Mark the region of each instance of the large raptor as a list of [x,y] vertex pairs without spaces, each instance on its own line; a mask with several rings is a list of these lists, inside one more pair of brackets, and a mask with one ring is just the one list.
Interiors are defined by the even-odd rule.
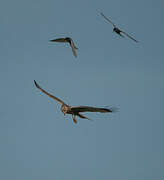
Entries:
[[63,115],[68,114],[72,114],[72,118],[74,123],[77,123],[76,116],[81,117],[79,118],[88,119],[88,120],[90,119],[81,114],[81,112],[95,112],[106,113],[110,112],[111,113],[116,111],[116,108],[100,108],[88,106],[70,106],[68,105],[58,98],[52,95],[40,87],[34,79],[35,86],[39,89],[44,93],[50,97],[55,100],[60,104],[61,104],[61,111],[65,114]]

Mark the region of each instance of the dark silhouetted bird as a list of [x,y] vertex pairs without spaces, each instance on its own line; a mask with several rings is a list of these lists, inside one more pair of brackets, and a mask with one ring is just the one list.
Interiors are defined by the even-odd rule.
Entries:
[[116,25],[109,19],[101,12],[100,13],[108,22],[112,24],[114,28],[113,27],[113,31],[120,35],[121,37],[125,37],[120,33],[126,34],[125,35],[131,39],[136,42],[139,42],[136,40],[128,34],[125,32],[116,27]]
[[111,113],[117,111],[117,109],[115,108],[107,109],[109,108],[101,108],[86,106],[70,106],[63,102],[63,101],[47,92],[38,85],[34,79],[35,86],[39,89],[44,93],[50,97],[55,100],[60,104],[61,104],[61,111],[65,114],[63,115],[68,114],[72,114],[72,118],[74,123],[77,123],[76,116],[80,117],[81,118],[90,120],[90,119],[79,113],[84,112],[96,112],[105,113],[109,112]]
[[77,49],[78,49],[75,45],[73,41],[70,37],[65,37],[67,38],[61,38],[50,40],[52,42],[56,42],[69,43],[72,49],[72,51],[75,57],[77,57],[76,50]]

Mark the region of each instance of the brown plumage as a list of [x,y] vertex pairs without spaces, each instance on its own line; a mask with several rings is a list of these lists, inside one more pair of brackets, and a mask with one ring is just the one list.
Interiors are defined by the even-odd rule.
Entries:
[[116,26],[114,23],[101,12],[100,11],[101,16],[103,16],[108,22],[112,24],[114,28],[113,27],[113,31],[122,37],[124,37],[121,33],[125,34],[125,35],[131,39],[136,42],[139,42],[136,40],[128,34],[125,32],[121,30],[117,27]]
[[73,38],[67,37],[65,38],[61,38],[50,40],[52,42],[56,42],[69,43],[72,49],[72,51],[75,57],[77,57],[76,50],[77,49],[78,49],[75,45],[72,39]]
[[90,119],[79,113],[84,112],[95,112],[106,113],[110,112],[111,113],[116,111],[116,109],[114,108],[108,109],[110,108],[100,108],[88,106],[70,106],[68,105],[58,98],[52,95],[40,87],[34,79],[35,86],[42,91],[42,92],[58,102],[60,105],[61,103],[61,111],[65,114],[63,115],[68,114],[72,114],[72,118],[74,123],[77,123],[76,116],[80,117],[81,118],[90,120]]

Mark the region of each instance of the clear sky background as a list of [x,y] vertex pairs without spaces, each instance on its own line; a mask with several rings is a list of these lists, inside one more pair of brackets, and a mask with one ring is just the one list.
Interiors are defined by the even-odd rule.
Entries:
[[[163,141],[164,133],[164,114],[163,110],[164,104],[164,47],[163,43],[164,29],[164,0],[158,0],[89,0],[37,0],[1,0],[0,11],[0,105],[0,179],[5,180],[93,180],[147,180],[164,180],[164,145]],[[60,105],[39,91],[33,84],[34,79],[44,88],[70,105],[87,105],[103,107],[108,105],[118,107],[120,112],[112,114],[89,113],[85,114],[94,121],[79,119],[77,125],[73,124],[72,119],[70,115],[63,116],[60,110]],[[127,38],[122,38],[112,32],[112,25],[107,23],[96,11],[101,11],[121,28],[140,42],[136,43]],[[71,36],[79,49],[77,60],[73,55],[69,45],[49,42],[50,39]]]

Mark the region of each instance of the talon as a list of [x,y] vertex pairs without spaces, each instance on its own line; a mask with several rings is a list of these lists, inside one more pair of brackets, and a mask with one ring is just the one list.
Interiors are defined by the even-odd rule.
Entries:
[[77,119],[76,121],[74,114],[72,117],[74,123],[77,124]]
[[77,121],[74,117],[73,121],[76,125],[77,123]]

